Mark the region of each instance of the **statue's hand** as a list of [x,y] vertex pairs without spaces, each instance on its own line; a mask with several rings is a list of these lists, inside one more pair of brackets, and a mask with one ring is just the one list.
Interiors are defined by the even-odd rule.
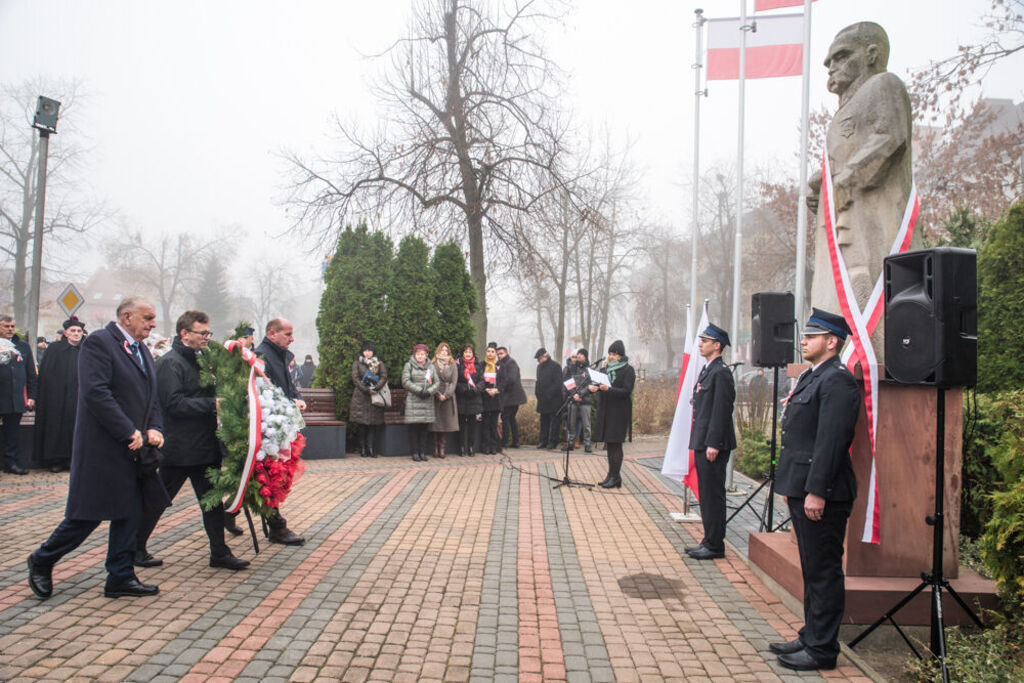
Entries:
[[852,169],[846,168],[839,173],[834,177],[833,184],[835,195],[836,211],[843,211],[848,209],[853,203],[853,186],[854,177]]

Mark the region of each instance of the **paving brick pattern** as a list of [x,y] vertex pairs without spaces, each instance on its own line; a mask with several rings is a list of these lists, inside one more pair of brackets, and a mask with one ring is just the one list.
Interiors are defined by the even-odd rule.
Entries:
[[[745,510],[730,527],[726,559],[699,563],[682,552],[700,536],[700,523],[674,523],[669,515],[682,509],[679,486],[656,473],[665,440],[651,439],[628,445],[622,490],[553,486],[563,476],[561,455],[526,448],[501,456],[453,457],[424,464],[396,458],[312,461],[282,511],[291,527],[308,538],[303,547],[262,544],[255,557],[248,535],[230,541],[235,554],[253,560],[247,571],[209,569],[207,543],[194,497],[184,489],[153,533],[149,550],[166,561],[163,567],[139,570],[142,580],[160,584],[160,596],[144,599],[103,598],[106,525],[56,567],[54,597],[41,602],[28,590],[24,560],[62,518],[68,475],[44,473],[0,478],[5,553],[0,558],[0,680],[479,681],[619,681],[662,680],[733,681],[869,680],[845,657],[835,672],[799,674],[782,669],[767,651],[767,642],[792,638],[801,621],[753,575],[741,555],[755,514]],[[572,479],[594,482],[605,476],[605,458],[599,453],[572,458]]]

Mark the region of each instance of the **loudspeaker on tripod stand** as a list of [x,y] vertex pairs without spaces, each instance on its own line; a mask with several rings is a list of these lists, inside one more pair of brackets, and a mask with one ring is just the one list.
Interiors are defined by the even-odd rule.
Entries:
[[969,249],[945,247],[911,251],[886,257],[884,261],[885,333],[885,368],[887,376],[901,383],[931,385],[943,387],[974,386],[977,374],[977,308],[976,253]]
[[751,352],[752,364],[761,367],[777,367],[786,365],[794,361],[794,295],[789,292],[760,292],[752,295],[751,305],[752,317],[751,333],[752,337]]

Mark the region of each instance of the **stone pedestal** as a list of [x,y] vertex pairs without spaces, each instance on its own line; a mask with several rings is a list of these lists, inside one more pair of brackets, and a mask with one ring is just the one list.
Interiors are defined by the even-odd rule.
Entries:
[[[882,381],[877,395],[876,477],[881,514],[880,545],[860,542],[870,496],[871,452],[863,403],[851,453],[858,484],[858,494],[849,523],[844,561],[847,577],[847,622],[860,623],[873,621],[892,603],[918,584],[922,571],[931,571],[933,530],[924,519],[935,511],[936,417],[938,391],[935,387],[902,385]],[[946,389],[945,431],[944,576],[951,580],[959,577],[958,550],[960,514],[962,431],[962,389]],[[795,536],[791,534],[750,534],[750,559],[798,598],[803,599]],[[899,615],[901,623],[915,623],[921,614],[927,624],[927,595],[922,595]],[[994,585],[970,572],[963,597],[994,594]],[[949,623],[956,623],[962,614],[950,599]],[[807,366],[790,365],[788,376],[795,377]],[[879,376],[884,376],[884,368],[878,367]]]

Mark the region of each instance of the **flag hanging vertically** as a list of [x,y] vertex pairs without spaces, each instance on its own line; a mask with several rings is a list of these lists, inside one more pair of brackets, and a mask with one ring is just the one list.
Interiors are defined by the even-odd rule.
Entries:
[[[801,75],[803,56],[803,14],[785,14],[756,18],[757,30],[748,32],[746,38],[745,78],[750,79],[795,76]],[[707,80],[734,80],[739,78],[739,57],[741,41],[741,20],[737,18],[708,19]]]
[[770,10],[804,5],[804,0],[755,0],[755,12],[767,11]]
[[692,408],[691,399],[696,381],[706,361],[698,352],[698,334],[708,326],[707,302],[705,302],[699,322],[695,331],[691,329],[688,314],[686,345],[684,352],[676,407],[661,471],[663,475],[683,483],[699,498],[693,451],[688,447],[692,425]]

